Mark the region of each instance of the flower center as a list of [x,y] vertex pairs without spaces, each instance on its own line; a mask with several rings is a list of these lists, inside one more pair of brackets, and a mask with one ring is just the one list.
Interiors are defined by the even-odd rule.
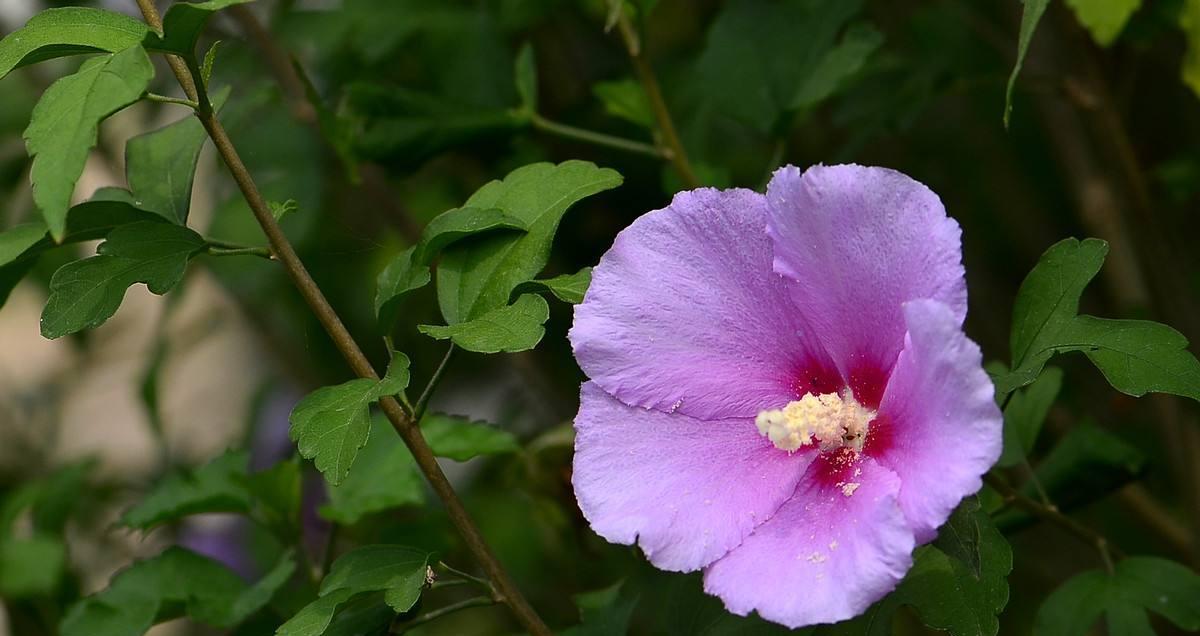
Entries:
[[779,449],[791,452],[816,443],[823,453],[845,447],[857,453],[862,450],[869,424],[876,417],[876,412],[859,404],[847,389],[844,396],[836,393],[808,394],[799,400],[790,402],[782,409],[764,410],[757,415],[755,422],[760,433],[770,439]]

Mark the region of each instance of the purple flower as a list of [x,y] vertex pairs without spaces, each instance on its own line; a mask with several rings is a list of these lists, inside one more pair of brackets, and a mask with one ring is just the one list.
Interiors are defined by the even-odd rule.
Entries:
[[579,505],[595,532],[613,542],[639,545],[654,566],[671,571],[704,570],[704,587],[738,615],[756,611],[764,618],[793,627],[851,619],[896,586],[911,566],[913,546],[930,541],[961,499],[981,488],[981,476],[1000,456],[1002,419],[978,348],[961,330],[967,307],[959,228],[930,189],[892,169],[842,165],[777,170],[765,196],[751,191],[702,189],[678,194],[669,207],[644,215],[622,232],[596,268],[570,335],[576,357],[591,380],[582,386],[573,481]]

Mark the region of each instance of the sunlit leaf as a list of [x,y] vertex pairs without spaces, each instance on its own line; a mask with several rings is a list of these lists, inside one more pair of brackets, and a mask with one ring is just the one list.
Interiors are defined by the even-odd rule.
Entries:
[[581,161],[570,161],[557,165],[541,163],[519,168],[500,181],[494,181],[484,186],[467,201],[465,207],[496,208],[522,221],[528,229],[527,233],[516,235],[498,234],[446,248],[438,269],[438,289],[439,305],[448,324],[452,325],[480,317],[489,312],[506,306],[512,291],[518,284],[533,279],[545,266],[558,224],[568,208],[585,197],[618,186],[622,180],[618,173]]
[[1115,41],[1132,15],[1142,5],[1142,0],[1066,0],[1066,4],[1072,8],[1080,23],[1086,27],[1096,42],[1102,46],[1108,46]]
[[181,281],[189,259],[205,247],[203,239],[189,228],[163,223],[142,221],[119,227],[111,232],[98,255],[65,265],[53,275],[50,285],[50,295],[42,314],[41,330],[44,337],[51,339],[100,325],[115,313],[129,286],[144,282],[152,293],[163,295]]
[[30,172],[35,201],[54,237],[61,240],[65,232],[67,213],[76,182],[81,174],[89,152],[96,143],[99,123],[109,116],[141,98],[154,74],[153,66],[142,47],[134,46],[115,54],[96,57],[85,62],[77,73],[62,78],[48,88],[34,109],[30,123],[24,134],[33,163]]
[[31,18],[26,25],[0,40],[0,79],[16,68],[55,58],[80,54],[115,53],[138,45],[150,30],[145,23],[119,13],[88,7],[63,7],[44,10]]
[[419,331],[436,339],[450,339],[462,349],[482,353],[517,352],[532,349],[539,343],[545,333],[544,324],[549,316],[549,306],[543,297],[533,294],[527,294],[519,298],[514,304],[501,307],[468,321],[445,326],[418,325]]
[[323,596],[338,590],[351,590],[355,592],[384,591],[385,602],[397,612],[405,612],[414,605],[428,581],[428,562],[432,556],[430,552],[400,545],[368,545],[354,549],[338,558],[321,584],[319,593]]
[[355,379],[339,385],[324,387],[309,394],[293,410],[290,417],[291,426],[289,432],[291,439],[296,442],[301,456],[312,460],[330,484],[337,486],[345,479],[360,449],[366,446],[371,429],[368,405],[384,396],[401,393],[407,387],[409,360],[403,353],[395,353],[385,380]]
[[592,268],[586,267],[573,274],[567,274],[548,279],[529,281],[522,283],[515,288],[513,294],[517,295],[529,292],[535,292],[548,291],[560,300],[572,304],[578,304],[582,302],[591,281]]

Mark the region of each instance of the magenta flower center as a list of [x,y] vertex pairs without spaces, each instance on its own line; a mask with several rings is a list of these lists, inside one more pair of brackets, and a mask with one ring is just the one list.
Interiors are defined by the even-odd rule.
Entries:
[[779,449],[792,452],[815,444],[824,454],[845,449],[858,453],[862,450],[871,421],[876,418],[876,411],[865,407],[856,400],[850,390],[841,393],[808,394],[799,400],[792,401],[782,408],[761,411],[757,416],[755,422],[760,434],[768,438]]

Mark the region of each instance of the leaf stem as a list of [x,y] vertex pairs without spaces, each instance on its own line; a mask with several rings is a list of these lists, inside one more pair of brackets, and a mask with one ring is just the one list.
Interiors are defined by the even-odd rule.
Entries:
[[[203,108],[206,98],[195,97],[202,107],[195,112],[234,179],[267,238],[273,252],[310,308],[356,375],[378,381],[379,376],[305,267],[278,223],[220,121],[212,110]],[[417,425],[393,397],[384,397],[379,405],[412,454],[418,466],[445,506],[447,514],[469,549],[497,588],[500,600],[507,605],[521,624],[534,636],[548,636],[552,633],[521,593],[507,572],[493,554],[441,468]],[[172,69],[189,98],[197,94],[198,68],[177,58],[167,57]],[[136,0],[148,24],[157,30],[162,30],[162,21],[152,0]]]
[[638,36],[632,24],[622,8],[617,6],[617,27],[635,71],[645,92],[662,135],[663,151],[669,154],[669,160],[687,188],[699,188],[701,184],[694,171],[677,132],[654,71],[644,56]]
[[493,599],[499,600],[497,591],[491,582],[487,580],[457,569],[449,565],[443,561],[439,561],[437,565],[439,568],[465,581],[478,585],[488,592]]
[[1084,542],[1093,546],[1098,552],[1106,570],[1111,574],[1114,570],[1113,556],[1122,557],[1123,555],[1119,548],[1111,545],[1106,537],[1059,511],[1055,506],[1041,503],[1022,495],[997,476],[990,473],[984,476],[985,483],[997,491],[1003,498],[1006,505],[1013,505],[1026,511],[1043,520],[1059,526]]
[[487,597],[479,596],[454,603],[435,610],[430,611],[400,625],[393,624],[388,632],[394,634],[401,634],[416,626],[427,623],[460,610],[483,606],[494,605],[496,601]]
[[433,393],[442,378],[455,349],[453,342],[451,342],[443,358],[426,386],[419,397],[412,410],[412,419],[419,424],[426,410]]
[[146,100],[168,104],[174,104],[188,107],[194,110],[198,108],[199,104],[195,101],[188,99],[171,97],[149,92],[145,96]]
[[531,126],[537,130],[565,138],[644,155],[663,160],[671,160],[673,153],[668,149],[658,147],[654,145],[575,127],[550,120],[535,112],[525,113]]

